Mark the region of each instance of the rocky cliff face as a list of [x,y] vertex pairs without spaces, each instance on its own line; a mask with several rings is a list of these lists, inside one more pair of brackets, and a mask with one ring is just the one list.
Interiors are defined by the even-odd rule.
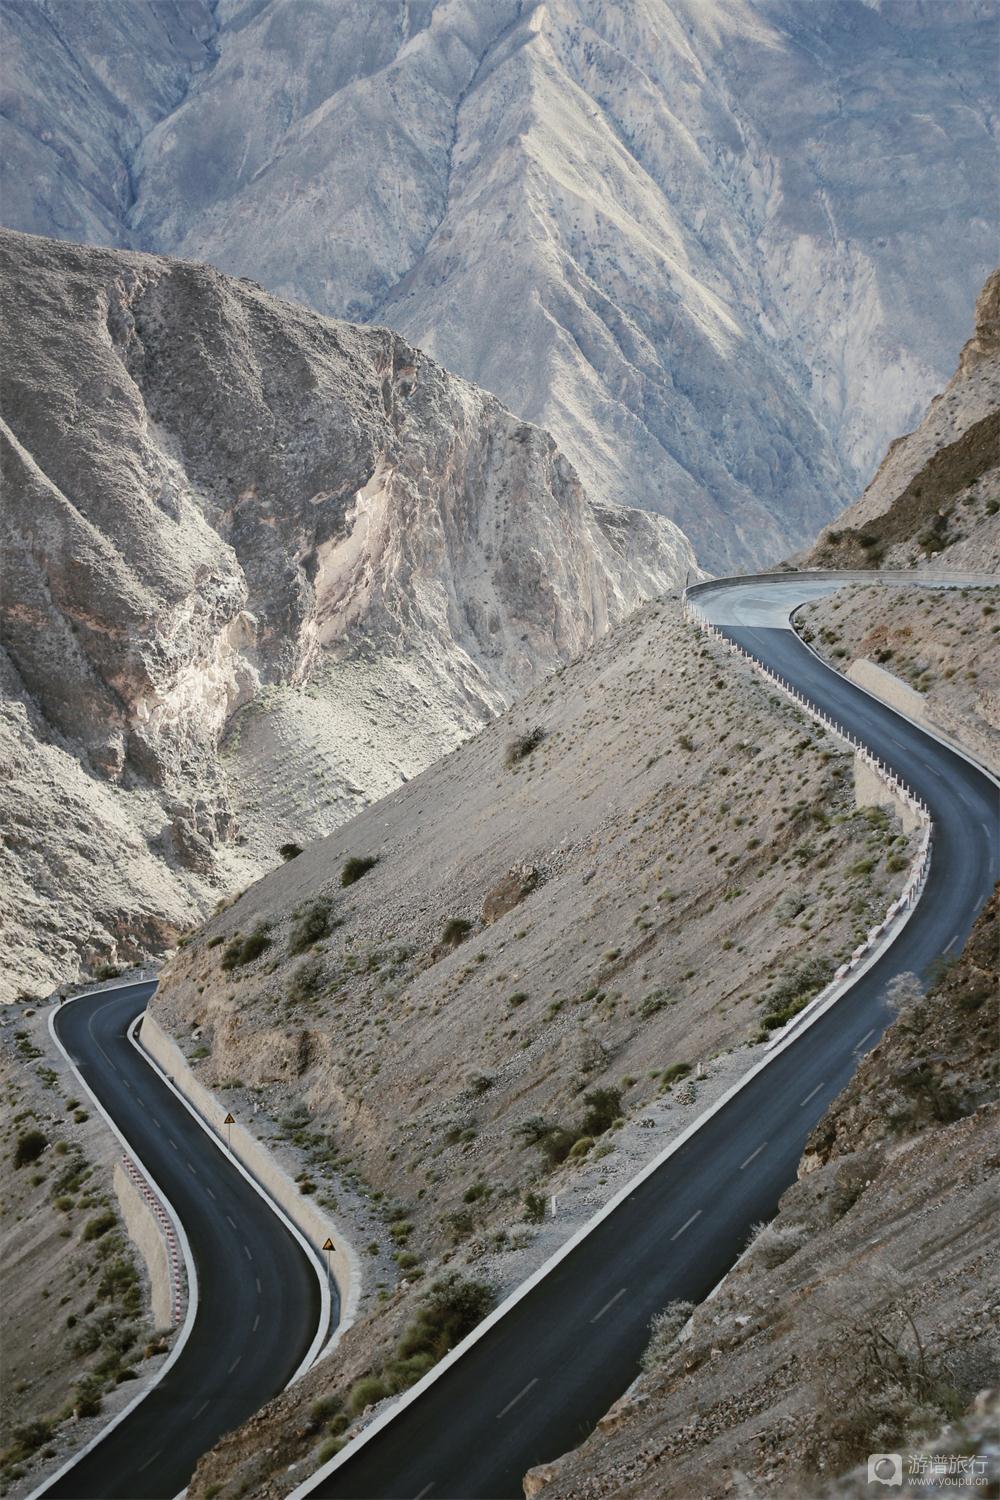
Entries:
[[958,369],[943,392],[935,397],[916,429],[893,442],[870,485],[860,499],[823,532],[807,560],[811,565],[840,567],[933,565],[995,572],[1000,566],[1000,349],[1000,271],[996,269],[987,280],[977,301],[974,334],[961,351]]
[[984,0],[955,0],[946,7],[891,0],[809,6],[782,0],[649,0],[611,8],[597,0],[421,0],[373,5],[367,0],[167,0],[82,11],[70,2],[7,5],[8,222],[19,228],[200,257],[338,316],[387,323],[554,434],[592,494],[672,515],[714,571],[763,562],[805,543],[859,489],[892,436],[907,427],[947,377],[996,247],[981,189],[994,170],[995,10]]
[[16,959],[7,974],[41,986],[70,972],[79,958],[130,956],[184,924],[211,888],[230,887],[274,863],[281,841],[305,841],[422,768],[550,669],[577,654],[644,598],[680,580],[693,561],[685,540],[666,520],[591,503],[553,441],[389,332],[338,325],[201,267],[5,234],[0,239],[4,297],[3,450],[6,513],[3,665],[10,767],[4,897]]

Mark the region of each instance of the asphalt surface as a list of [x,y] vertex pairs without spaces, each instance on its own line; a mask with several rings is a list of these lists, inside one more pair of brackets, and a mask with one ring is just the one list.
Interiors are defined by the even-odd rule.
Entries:
[[156,985],[147,983],[105,991],[64,1005],[54,1018],[57,1034],[87,1082],[174,1207],[188,1237],[196,1269],[199,1299],[196,1320],[181,1354],[159,1384],[95,1448],[42,1493],[65,1500],[169,1500],[184,1489],[199,1457],[285,1386],[302,1361],[316,1334],[321,1310],[318,1276],[302,1247],[127,1039],[126,1029],[144,1009]]
[[722,628],[861,738],[927,802],[935,824],[931,872],[917,911],[890,950],[846,994],[672,1156],[449,1369],[327,1476],[295,1493],[343,1499],[425,1497],[429,1500],[520,1500],[524,1471],[577,1445],[636,1375],[652,1316],[672,1299],[702,1300],[742,1252],[753,1224],[772,1215],[781,1194],[793,1180],[807,1135],[890,1021],[883,997],[889,979],[906,970],[925,976],[936,957],[959,951],[1000,870],[997,790],[983,773],[821,664],[789,630],[750,624]]

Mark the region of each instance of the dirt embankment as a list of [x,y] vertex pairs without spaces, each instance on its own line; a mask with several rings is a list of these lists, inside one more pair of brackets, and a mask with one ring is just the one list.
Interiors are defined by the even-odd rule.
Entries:
[[715,1299],[697,1308],[683,1338],[676,1337],[684,1315],[665,1321],[647,1353],[648,1370],[581,1448],[529,1475],[527,1492],[551,1500],[635,1500],[756,1495],[794,1497],[867,1493],[867,1474],[854,1472],[870,1452],[918,1448],[925,1437],[935,1453],[975,1453],[997,1442],[996,1402],[979,1394],[997,1377],[996,1298],[998,1255],[992,1228],[998,1160],[996,1024],[998,905],[996,893],[981,915],[964,952],[925,998],[905,1000],[899,1017],[816,1128],[806,1148],[798,1180]]
[[3,1197],[2,1263],[4,1372],[0,1402],[2,1425],[0,1472],[4,1493],[27,1494],[43,1463],[49,1467],[81,1446],[136,1389],[133,1382],[149,1374],[167,1346],[167,1335],[154,1332],[149,1319],[149,1289],[143,1265],[127,1237],[110,1181],[114,1148],[107,1128],[85,1097],[72,1091],[72,1080],[58,1059],[50,1057],[44,1014],[29,1006],[6,1006],[0,1026],[0,1085],[7,1119],[0,1129],[0,1185]]
[[[959,742],[988,765],[1000,762],[1000,592],[994,588],[952,590],[854,587],[804,606],[795,617],[801,633],[832,667],[856,677],[859,663],[871,663],[903,682],[919,696],[918,701],[896,703]],[[871,674],[862,683],[892,701],[892,685]]]
[[[408,1385],[420,1369],[399,1356],[400,1337],[436,1276],[455,1271],[500,1293],[526,1275],[574,1224],[573,1212],[592,1211],[751,1059],[751,1042],[817,990],[890,901],[904,879],[911,845],[881,809],[854,809],[850,758],[790,705],[683,624],[674,601],[644,608],[603,643],[535,689],[516,709],[418,778],[248,891],[178,952],[156,996],[153,1011],[237,1112],[302,1151],[302,1189],[332,1203],[365,1196],[370,1263],[385,1297],[346,1337],[329,1369],[321,1367],[203,1460],[191,1492],[283,1494],[289,1464],[307,1468],[373,1396]],[[538,1222],[546,1197],[555,1191],[568,1217]]]

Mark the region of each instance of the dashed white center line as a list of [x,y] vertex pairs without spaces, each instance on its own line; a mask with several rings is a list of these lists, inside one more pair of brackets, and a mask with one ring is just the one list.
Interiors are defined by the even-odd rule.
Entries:
[[415,1500],[425,1500],[425,1497],[429,1495],[434,1486],[434,1482],[433,1481],[424,1487],[415,1498]]
[[537,1376],[527,1384],[497,1415],[498,1420],[508,1413],[538,1382]]
[[875,1033],[875,1028],[871,1028],[865,1035],[856,1045],[854,1049],[855,1052],[859,1051],[864,1045]]
[[208,1399],[206,1399],[194,1414],[195,1418],[199,1416],[209,1405],[210,1403]]
[[262,1290],[261,1282],[259,1277],[255,1277],[257,1294],[261,1294]]
[[763,1142],[741,1165],[739,1170],[743,1170],[766,1148],[767,1142]]
[[172,1139],[168,1138],[169,1144],[175,1151],[179,1150],[176,1144]]
[[248,1260],[252,1260],[252,1255],[249,1247],[245,1242],[243,1248]]
[[702,1210],[698,1209],[671,1237],[672,1242],[680,1237],[695,1221],[701,1215]]
[[210,1187],[206,1187],[206,1191],[209,1197],[214,1201],[216,1201],[216,1196]]
[[234,1220],[231,1216],[227,1214],[226,1218],[229,1223],[235,1230],[236,1224]]
[[186,1165],[188,1169],[193,1175],[197,1175],[196,1169],[191,1162],[187,1161]]
[[160,1128],[160,1123],[157,1117],[153,1116],[150,1116],[153,1124],[156,1128]]
[[238,1355],[229,1367],[227,1373],[231,1375],[241,1361],[242,1356]]
[[154,1462],[155,1459],[159,1457],[163,1450],[162,1448],[154,1453],[140,1466],[137,1472],[141,1472]]
[[591,1320],[591,1323],[595,1323],[622,1297],[626,1294],[627,1288],[622,1288],[609,1300]]
[[823,1087],[823,1083],[821,1081],[800,1103],[800,1107],[804,1107]]
[[254,1320],[252,1327],[252,1332],[256,1332],[258,1328],[260,1321],[260,1315],[258,1312]]

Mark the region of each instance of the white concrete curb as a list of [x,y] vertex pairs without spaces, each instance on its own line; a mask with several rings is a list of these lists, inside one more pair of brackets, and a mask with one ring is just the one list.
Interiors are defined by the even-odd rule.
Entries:
[[315,1337],[302,1361],[286,1385],[285,1390],[297,1381],[315,1362],[324,1343],[337,1330],[330,1330],[331,1312],[331,1296],[327,1268],[304,1235],[262,1185],[234,1154],[229,1151],[224,1143],[175,1083],[145,1049],[136,1035],[136,1031],[143,1017],[139,1015],[128,1028],[128,1038],[146,1064],[152,1069],[179,1100],[216,1147],[254,1189],[300,1245],[317,1275],[320,1287],[321,1306],[319,1323]]
[[[198,1284],[190,1246],[178,1216],[167,1198],[157,1187],[152,1176],[87,1083],[57,1036],[54,1026],[55,1016],[64,1006],[104,991],[100,989],[86,992],[53,1007],[49,1017],[49,1030],[55,1044],[66,1060],[77,1081],[144,1179],[150,1191],[158,1194],[182,1252],[187,1280],[188,1300],[186,1317],[167,1358],[153,1379],[89,1441],[57,1470],[45,1478],[29,1495],[28,1500],[37,1500],[50,1486],[67,1473],[131,1413],[161,1381],[179,1357],[193,1328],[198,1306]],[[139,979],[124,982],[108,988],[129,987],[151,981]]]

